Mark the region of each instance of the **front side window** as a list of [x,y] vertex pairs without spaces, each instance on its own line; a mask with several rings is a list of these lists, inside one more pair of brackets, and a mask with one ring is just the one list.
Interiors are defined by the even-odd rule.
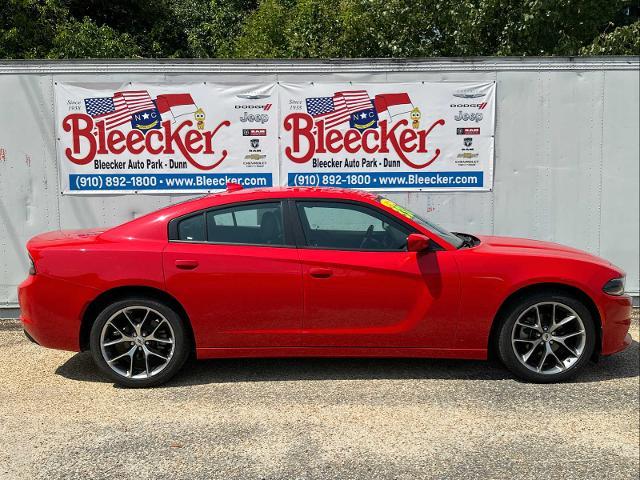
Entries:
[[400,251],[406,249],[407,236],[410,232],[407,228],[392,220],[383,213],[368,207],[354,204],[335,202],[297,202],[297,207],[304,233],[306,244],[311,247],[322,248],[352,250],[383,250]]
[[220,243],[264,245],[285,245],[281,202],[269,202],[257,204],[241,205],[213,210],[206,213],[207,242]]

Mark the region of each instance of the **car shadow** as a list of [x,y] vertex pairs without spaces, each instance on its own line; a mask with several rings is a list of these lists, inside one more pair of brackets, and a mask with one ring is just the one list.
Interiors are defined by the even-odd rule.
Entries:
[[[343,380],[398,380],[402,379],[423,380],[502,380],[515,378],[497,360],[478,361],[439,359],[370,358],[253,358],[249,359],[223,359],[196,361],[190,360],[176,377],[158,388],[168,388],[197,385],[244,382]],[[610,357],[601,358],[597,363],[590,362],[582,373],[572,381],[578,383],[597,382],[615,379],[638,377],[640,371],[638,342],[634,340],[632,344],[626,351]],[[56,369],[55,374],[73,380],[91,382],[110,382],[97,369],[87,351],[74,355]]]

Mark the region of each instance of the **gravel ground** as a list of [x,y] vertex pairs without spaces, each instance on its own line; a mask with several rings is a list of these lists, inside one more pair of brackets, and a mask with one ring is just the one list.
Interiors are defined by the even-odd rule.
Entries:
[[[592,478],[639,478],[639,346],[636,340],[628,351],[591,365],[574,383],[542,386],[516,382],[497,363],[432,360],[226,360],[193,363],[167,386],[148,390],[128,390],[115,387],[97,373],[88,354],[75,354],[44,349],[26,341],[17,321],[0,320],[0,478],[14,479],[105,478],[168,479],[291,479]],[[635,340],[639,338],[637,315],[631,330]]]

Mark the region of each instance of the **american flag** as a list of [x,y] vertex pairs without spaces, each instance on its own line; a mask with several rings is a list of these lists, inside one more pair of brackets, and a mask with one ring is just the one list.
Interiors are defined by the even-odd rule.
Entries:
[[317,121],[324,120],[325,126],[330,128],[349,120],[351,114],[363,110],[373,108],[372,102],[366,90],[357,90],[355,91],[349,91],[337,92],[331,97],[315,97],[306,99],[307,112]]
[[103,120],[105,123],[105,128],[110,129],[126,123],[130,121],[133,114],[143,111],[156,108],[152,100],[147,91],[123,91],[114,93],[113,97],[87,98],[84,100],[87,113],[96,120]]

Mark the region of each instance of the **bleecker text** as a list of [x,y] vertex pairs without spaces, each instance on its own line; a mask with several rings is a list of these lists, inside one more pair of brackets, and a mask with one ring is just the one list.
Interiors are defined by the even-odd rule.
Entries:
[[305,113],[290,113],[284,120],[283,124],[286,131],[292,131],[292,145],[285,147],[285,153],[289,160],[298,163],[305,163],[311,160],[318,153],[330,153],[334,154],[342,152],[353,154],[363,151],[368,154],[377,153],[389,153],[391,148],[404,163],[413,168],[418,169],[424,168],[433,163],[440,154],[440,149],[436,148],[424,161],[417,163],[409,159],[407,154],[425,154],[429,152],[427,148],[427,139],[432,130],[437,126],[446,124],[443,119],[436,120],[427,130],[415,130],[407,127],[409,122],[405,119],[399,120],[390,127],[385,119],[379,122],[379,129],[369,129],[362,131],[352,128],[345,131],[334,129],[325,129],[324,120],[314,122],[314,118]]
[[[136,155],[147,153],[153,155],[167,154],[172,155],[177,153],[182,156],[195,167],[201,170],[211,170],[220,164],[227,156],[227,149],[217,152],[214,148],[214,138],[221,128],[230,126],[230,122],[225,120],[217,125],[213,130],[203,131],[191,128],[193,124],[192,120],[187,120],[175,126],[169,120],[162,122],[162,128],[144,132],[134,129],[126,133],[118,129],[105,130],[104,120],[96,122],[88,115],[81,113],[74,113],[66,116],[61,123],[65,132],[70,132],[72,139],[72,147],[65,149],[65,154],[68,160],[79,165],[84,165],[93,161],[97,155],[120,154],[125,152]],[[204,165],[195,159],[194,155],[211,155],[211,161]]]

